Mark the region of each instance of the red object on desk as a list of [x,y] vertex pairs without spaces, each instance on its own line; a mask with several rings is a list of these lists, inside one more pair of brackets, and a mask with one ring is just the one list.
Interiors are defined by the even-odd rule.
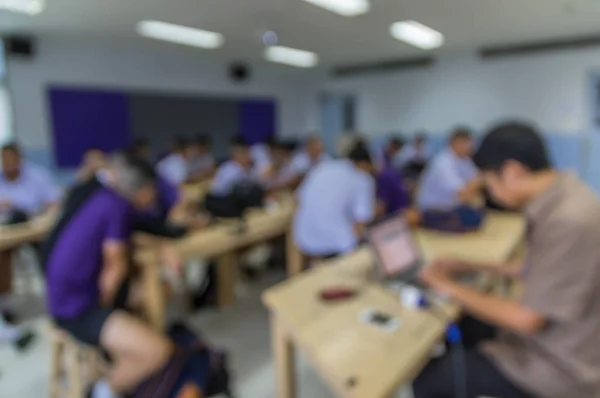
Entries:
[[355,289],[346,287],[333,287],[331,288],[327,288],[321,291],[320,294],[321,299],[325,301],[339,301],[348,299],[354,297],[359,292]]

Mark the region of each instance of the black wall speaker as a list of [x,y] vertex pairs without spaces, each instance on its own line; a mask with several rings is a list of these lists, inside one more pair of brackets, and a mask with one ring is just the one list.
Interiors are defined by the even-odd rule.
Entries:
[[21,36],[13,35],[5,38],[5,47],[7,56],[13,56],[27,59],[35,57],[36,46],[35,39],[29,36]]
[[243,83],[249,80],[251,76],[251,69],[246,63],[237,62],[230,65],[229,70],[229,75],[230,79],[237,83]]

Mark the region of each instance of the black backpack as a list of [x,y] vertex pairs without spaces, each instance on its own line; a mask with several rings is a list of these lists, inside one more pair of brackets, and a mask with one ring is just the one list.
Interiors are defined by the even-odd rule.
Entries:
[[213,397],[221,394],[229,398],[233,398],[230,386],[231,379],[229,369],[229,358],[227,353],[210,347],[201,337],[184,324],[178,323],[171,326],[168,331],[168,336],[177,344],[177,351],[174,357],[164,371],[143,383],[132,396],[132,398],[164,398],[172,396],[178,393],[177,389],[182,387],[181,377],[187,362],[194,356],[201,356],[209,361],[208,374],[199,376],[206,381],[205,386],[199,386],[205,398]]
[[241,218],[246,210],[250,208],[263,206],[265,192],[261,185],[254,181],[243,181],[234,185],[231,191],[228,195],[216,195],[209,193],[206,197],[204,205],[205,209],[214,217],[223,218]]

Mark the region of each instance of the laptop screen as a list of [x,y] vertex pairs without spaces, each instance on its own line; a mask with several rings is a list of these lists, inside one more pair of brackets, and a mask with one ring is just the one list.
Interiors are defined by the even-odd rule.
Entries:
[[371,228],[370,235],[371,243],[379,258],[379,264],[382,269],[382,274],[386,277],[392,277],[407,271],[419,263],[419,253],[411,232],[409,227],[402,218],[398,217],[383,222]]

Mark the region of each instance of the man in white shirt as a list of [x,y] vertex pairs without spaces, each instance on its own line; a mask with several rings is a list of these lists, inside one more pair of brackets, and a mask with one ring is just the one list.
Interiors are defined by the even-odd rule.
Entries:
[[427,144],[427,138],[425,134],[418,134],[414,139],[411,144],[403,147],[401,152],[399,153],[394,162],[395,166],[404,168],[413,165],[418,165],[422,166],[426,165],[429,157],[428,151],[426,146]]
[[0,213],[14,212],[17,211],[25,213],[29,218],[40,214],[57,205],[60,199],[60,191],[57,185],[54,184],[53,179],[49,173],[41,167],[28,163],[23,162],[20,150],[16,144],[9,144],[1,148],[2,168],[0,172]]
[[355,248],[362,236],[364,225],[373,219],[375,212],[375,182],[372,175],[374,168],[369,152],[362,146],[358,145],[351,150],[347,159],[326,160],[318,164],[309,174],[298,189],[298,205],[293,224],[294,240],[301,252],[310,257],[329,257],[345,253]]
[[254,167],[249,147],[240,139],[233,140],[231,151],[231,159],[220,166],[217,170],[210,187],[210,193],[216,196],[225,196],[231,193],[235,185],[246,180],[254,180],[259,181],[258,173]]
[[422,176],[417,195],[417,205],[422,214],[422,221],[425,226],[437,229],[456,231],[470,230],[479,226],[482,220],[483,215],[477,202],[481,193],[481,182],[476,168],[471,158],[473,150],[473,142],[470,132],[464,129],[458,129],[451,135],[449,147],[444,150],[435,157]]
[[191,155],[188,164],[189,180],[194,181],[200,181],[212,177],[215,171],[215,165],[216,165],[214,157],[211,151],[212,145],[210,137],[203,135],[198,135],[191,146]]
[[172,184],[178,186],[184,184],[188,178],[188,161],[190,157],[190,148],[184,138],[176,138],[172,144],[172,152],[163,159],[157,164],[157,170],[160,176]]
[[306,175],[310,170],[321,162],[330,158],[330,157],[324,150],[323,142],[319,136],[313,135],[307,139],[304,149],[295,155],[292,161],[295,169],[299,175]]

